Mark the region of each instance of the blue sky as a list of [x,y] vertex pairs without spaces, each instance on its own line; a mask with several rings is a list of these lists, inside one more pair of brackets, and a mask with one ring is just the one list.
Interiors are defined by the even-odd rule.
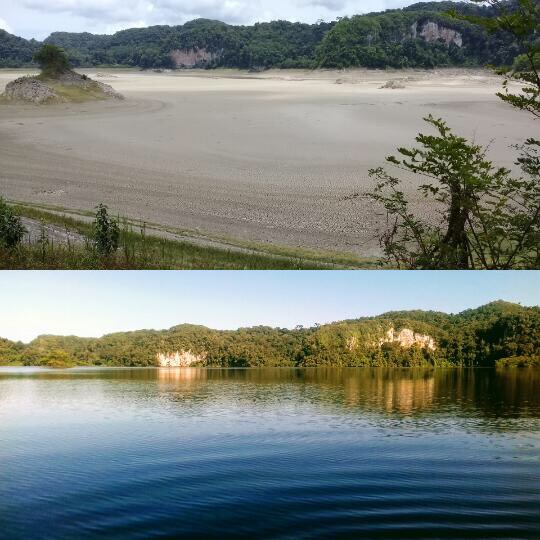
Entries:
[[408,0],[0,0],[0,27],[11,33],[28,38],[42,39],[55,31],[111,33],[121,29],[161,24],[182,24],[186,21],[201,17],[221,20],[233,24],[249,24],[259,21],[285,19],[293,21],[314,22],[320,19],[329,21],[341,16],[377,11],[409,5],[415,2]]
[[263,324],[284,327],[304,326],[404,309],[428,309],[456,312],[499,299],[530,305],[540,305],[540,272],[239,272],[0,272],[0,296],[2,303],[0,314],[0,337],[28,341],[41,334],[100,336],[110,332],[150,328],[161,329],[187,322],[222,329]]

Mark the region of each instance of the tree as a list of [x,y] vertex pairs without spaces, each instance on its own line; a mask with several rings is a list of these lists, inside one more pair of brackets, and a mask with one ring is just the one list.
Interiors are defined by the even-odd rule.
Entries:
[[[437,223],[432,223],[411,211],[409,202],[399,187],[401,181],[381,167],[370,171],[370,175],[378,181],[374,191],[367,196],[384,207],[389,218],[389,225],[379,238],[386,260],[405,268],[467,269],[478,268],[491,269],[540,268],[540,141],[529,137],[522,145],[516,163],[521,169],[523,176],[515,179],[509,170],[495,166],[486,157],[486,149],[453,134],[444,120],[430,116],[426,119],[439,133],[435,136],[420,135],[415,139],[422,147],[412,149],[400,148],[401,159],[391,156],[386,161],[401,169],[419,175],[423,181],[429,180],[418,188],[433,208],[440,208],[442,219]],[[540,80],[537,62],[539,47],[538,32],[540,16],[540,8],[534,0],[518,0],[517,9],[506,12],[503,3],[493,0],[488,3],[501,11],[497,17],[486,18],[453,14],[458,17],[480,25],[492,32],[506,32],[513,36],[525,51],[528,67],[519,71],[505,71],[504,91],[497,94],[503,101],[523,111],[528,111],[536,118],[540,118]],[[524,83],[520,94],[511,93],[510,79]]]
[[75,366],[75,363],[68,353],[66,351],[59,349],[52,349],[45,354],[40,364],[52,368],[64,368],[71,367]]
[[[484,19],[479,17],[458,15],[453,13],[455,17],[465,19],[484,28],[490,33],[502,32],[513,36],[523,53],[517,57],[514,64],[511,68],[499,70],[500,74],[504,75],[503,91],[497,94],[500,99],[518,109],[532,114],[536,119],[540,119],[540,3],[536,0],[518,0],[514,5],[514,9],[508,9],[505,3],[498,0],[488,0],[488,4],[499,11],[499,17]],[[530,179],[537,184],[540,182],[540,140],[530,137],[520,147],[521,153],[516,162]],[[511,82],[515,82],[521,85],[521,93],[511,92]],[[540,267],[539,259],[537,255],[536,268]],[[540,242],[537,233],[536,239],[537,247]],[[476,3],[486,3],[479,0],[471,0]]]
[[95,246],[99,254],[103,256],[109,256],[117,251],[119,244],[119,231],[118,222],[108,216],[108,207],[102,204],[98,205],[94,225],[94,240]]
[[[523,54],[519,56],[520,62],[519,70],[512,67],[497,71],[506,77],[503,83],[503,91],[497,94],[502,100],[519,109],[529,112],[540,119],[540,3],[536,0],[518,0],[509,6],[506,2],[499,0],[470,0],[479,4],[487,4],[498,11],[498,16],[487,18],[476,16],[459,14],[454,10],[450,12],[453,17],[473,23],[483,28],[492,34],[502,32],[513,36]],[[522,84],[521,93],[512,93],[509,86],[512,81]]]
[[539,241],[540,187],[534,177],[514,179],[508,169],[495,167],[486,157],[486,149],[454,134],[443,120],[429,116],[425,120],[436,129],[437,135],[419,135],[416,139],[421,147],[412,149],[400,148],[401,159],[391,156],[386,160],[401,170],[419,175],[426,182],[419,187],[421,194],[430,201],[432,208],[441,210],[439,222],[411,212],[410,204],[400,186],[401,180],[381,167],[370,171],[370,176],[379,180],[374,191],[368,195],[386,209],[390,225],[379,238],[387,261],[401,268],[434,269],[490,269],[535,268],[540,266]]
[[0,246],[11,250],[21,243],[22,240],[26,231],[22,223],[21,219],[7,203],[0,196]]
[[[27,345],[0,339],[0,363],[21,362],[27,365],[47,365],[57,367],[68,367],[73,364],[82,365],[152,366],[157,352],[191,351],[193,355],[205,357],[204,366],[229,367],[290,366],[458,366],[462,367],[495,366],[500,359],[522,357],[532,361],[540,356],[540,308],[523,306],[500,301],[454,315],[434,312],[408,311],[388,313],[378,316],[338,322],[299,331],[278,328],[260,327],[218,331],[199,326],[185,324],[161,331],[151,330],[110,334],[101,338],[85,338],[53,336],[40,336]],[[432,337],[436,345],[435,351],[418,345],[403,348],[399,343],[385,342],[386,332],[390,329],[409,329],[415,333]]]
[[[429,67],[452,64],[469,65],[489,61],[497,65],[510,64],[519,51],[517,45],[499,32],[489,34],[480,27],[465,20],[450,19],[445,12],[453,6],[461,13],[495,17],[496,7],[444,1],[416,3],[406,8],[343,18],[327,23],[306,24],[277,21],[246,26],[234,26],[216,21],[201,19],[189,22],[182,26],[154,26],[147,28],[123,30],[111,36],[82,33],[55,32],[47,38],[47,43],[62,47],[73,65],[116,64],[145,67],[173,67],[169,55],[174,49],[205,50],[215,56],[204,64],[208,67],[222,66],[239,68],[262,67],[345,67],[356,66]],[[0,66],[15,67],[30,64],[33,53],[43,44],[18,38],[0,30]],[[427,42],[420,36],[414,38],[410,28],[416,23],[423,24],[427,21],[435,22],[446,28],[457,30],[463,38],[463,46],[455,47],[443,43]],[[505,0],[508,4],[517,0]]]
[[63,49],[51,44],[44,44],[34,55],[34,61],[37,62],[42,70],[42,74],[47,77],[53,77],[69,71],[70,67],[67,55]]

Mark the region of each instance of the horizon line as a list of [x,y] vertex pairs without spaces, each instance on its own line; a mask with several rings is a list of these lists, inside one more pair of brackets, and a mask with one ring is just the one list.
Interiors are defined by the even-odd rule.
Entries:
[[346,322],[366,320],[377,318],[397,313],[411,313],[415,312],[430,313],[437,313],[449,316],[458,316],[466,312],[480,309],[491,305],[503,303],[528,309],[540,308],[539,304],[526,305],[520,302],[513,302],[502,299],[498,299],[487,303],[467,308],[457,312],[450,312],[438,310],[420,309],[394,310],[386,311],[371,315],[366,315],[355,318],[340,319],[321,323],[315,323],[309,326],[297,325],[292,327],[284,326],[255,325],[251,326],[240,326],[233,328],[215,328],[202,324],[198,324],[186,322],[177,324],[164,328],[138,328],[131,330],[122,330],[91,336],[82,336],[74,334],[62,334],[46,333],[38,334],[28,341],[22,340],[14,340],[0,336],[0,340],[4,339],[13,343],[21,343],[27,345],[39,338],[46,337],[69,338],[74,338],[86,340],[94,340],[116,335],[121,334],[131,334],[141,332],[166,332],[178,327],[189,326],[200,328],[216,332],[235,332],[242,329],[267,328],[274,330],[284,329],[291,331],[300,326],[303,330],[307,330],[330,325]]
[[[417,0],[409,4],[402,7],[383,9],[379,11],[369,11],[336,16],[332,19],[325,19],[321,18],[312,23],[304,21],[284,19],[259,20],[251,23],[229,23],[222,20],[203,17],[194,18],[180,24],[153,24],[142,26],[135,26],[123,28],[112,33],[95,33],[87,31],[83,31],[55,30],[43,39],[39,39],[35,37],[27,38],[19,34],[12,33],[4,28],[0,29],[13,36],[29,41],[33,40],[42,43],[54,34],[62,33],[74,35],[87,34],[94,36],[107,37],[112,37],[121,32],[133,30],[141,30],[159,27],[164,27],[173,28],[182,27],[188,24],[199,21],[205,21],[214,22],[237,28],[253,26],[259,24],[269,24],[277,22],[286,22],[292,24],[299,24],[311,26],[315,26],[321,24],[327,24],[336,23],[343,19],[359,16],[365,16],[373,14],[381,14],[389,12],[402,11],[418,4],[424,4],[428,1]],[[461,0],[435,0],[437,3],[447,1],[457,4],[465,3]]]

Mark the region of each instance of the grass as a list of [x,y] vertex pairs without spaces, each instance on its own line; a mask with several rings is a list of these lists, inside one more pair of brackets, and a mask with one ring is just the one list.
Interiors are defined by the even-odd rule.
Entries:
[[78,103],[95,100],[105,100],[106,97],[97,82],[89,80],[88,79],[86,87],[82,87],[77,84],[63,84],[57,81],[55,76],[43,72],[35,78],[45,83],[60,96],[60,97],[69,102]]
[[[145,226],[147,232],[154,233],[159,236],[170,235],[181,236],[188,239],[187,243],[196,243],[202,241],[214,242],[220,245],[221,249],[229,249],[233,251],[245,250],[267,255],[295,260],[300,259],[326,268],[371,269],[381,269],[381,264],[378,258],[372,257],[359,257],[351,253],[326,250],[319,250],[300,248],[294,248],[272,244],[264,244],[241,240],[225,236],[210,236],[188,229],[177,229],[146,221]],[[88,223],[94,216],[94,212],[89,211],[68,209],[59,206],[16,202],[20,214],[31,218],[62,226],[67,225],[82,234],[92,234],[91,227],[80,228],[81,220]],[[140,230],[142,223],[138,221],[128,220],[130,226]]]
[[[119,250],[114,256],[102,257],[96,251],[92,243],[93,225],[89,219],[94,215],[90,212],[80,212],[79,216],[67,215],[57,209],[45,210],[34,205],[18,204],[15,208],[20,215],[76,233],[86,238],[84,243],[55,243],[46,238],[39,242],[26,243],[13,250],[0,250],[0,269],[188,269],[285,270],[303,270],[357,268],[367,268],[376,264],[373,260],[355,259],[351,256],[331,254],[305,250],[298,251],[288,248],[261,246],[251,243],[240,243],[218,247],[198,245],[195,236],[192,242],[168,238],[147,232],[153,228],[145,225],[138,226],[127,220],[121,220],[121,234]],[[162,229],[161,233],[172,233],[171,229]],[[161,232],[156,228],[155,233]]]
[[98,85],[94,83],[89,85],[86,89],[75,85],[64,85],[52,82],[53,81],[47,81],[49,86],[59,95],[67,101],[75,103],[82,103],[86,101],[97,100],[105,100],[106,97]]

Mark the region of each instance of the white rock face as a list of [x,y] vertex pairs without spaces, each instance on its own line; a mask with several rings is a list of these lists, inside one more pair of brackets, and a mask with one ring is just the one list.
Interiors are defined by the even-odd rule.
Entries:
[[172,368],[181,367],[189,367],[193,365],[203,363],[206,359],[207,354],[197,355],[189,351],[182,350],[171,353],[158,353],[157,356],[158,366]]
[[200,49],[177,49],[170,52],[170,57],[176,68],[187,68],[204,67],[211,63],[220,57],[221,54],[209,52],[206,48]]
[[27,77],[23,77],[8,83],[5,89],[4,96],[9,100],[18,100],[30,102],[37,104],[41,104],[51,102],[61,102],[63,100],[54,90],[44,83],[36,79]]
[[352,336],[347,339],[347,350],[351,352],[358,348],[359,343],[359,339],[355,336]]
[[422,26],[419,33],[418,28],[418,24],[416,21],[411,28],[412,37],[414,38],[418,37],[418,35],[424,38],[426,42],[431,43],[440,40],[444,41],[447,46],[454,44],[459,47],[463,47],[463,38],[461,33],[455,30],[441,26],[437,23],[432,21],[427,21]]
[[387,331],[386,336],[379,341],[379,347],[386,343],[397,343],[404,348],[410,348],[414,346],[420,346],[420,348],[426,348],[433,351],[437,349],[435,341],[431,336],[419,334],[410,329],[403,329],[399,332],[394,329],[396,328],[392,328]]

